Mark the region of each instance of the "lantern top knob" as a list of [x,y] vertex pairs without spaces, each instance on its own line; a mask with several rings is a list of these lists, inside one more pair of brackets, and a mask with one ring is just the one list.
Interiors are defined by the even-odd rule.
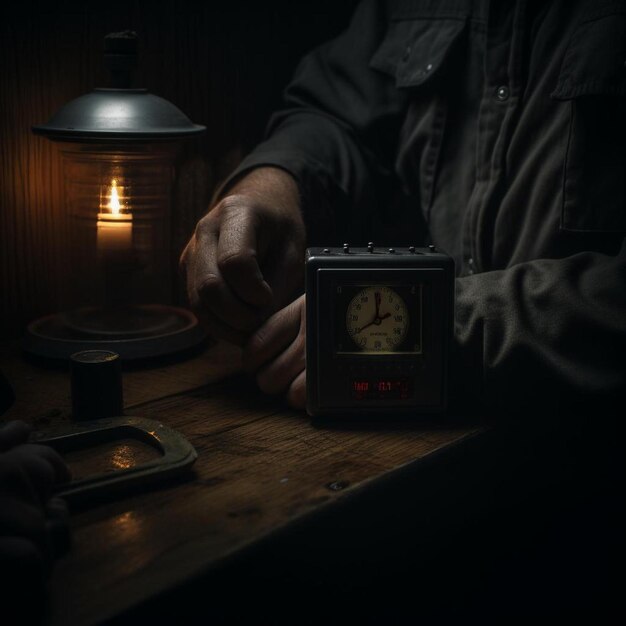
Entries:
[[105,36],[104,41],[104,60],[105,66],[111,71],[110,87],[123,89],[132,87],[132,74],[137,65],[138,49],[138,37],[136,32],[128,30],[120,32],[112,33]]

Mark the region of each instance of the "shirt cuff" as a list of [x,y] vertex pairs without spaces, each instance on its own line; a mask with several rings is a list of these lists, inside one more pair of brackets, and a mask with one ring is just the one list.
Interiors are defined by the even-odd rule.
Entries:
[[302,211],[307,231],[307,245],[329,245],[336,238],[336,225],[332,209],[333,203],[331,197],[341,193],[325,168],[308,155],[292,151],[264,148],[262,143],[259,148],[250,153],[228,177],[219,186],[213,197],[213,204],[227,193],[234,184],[252,170],[261,167],[277,167],[289,173],[297,182],[300,194]]

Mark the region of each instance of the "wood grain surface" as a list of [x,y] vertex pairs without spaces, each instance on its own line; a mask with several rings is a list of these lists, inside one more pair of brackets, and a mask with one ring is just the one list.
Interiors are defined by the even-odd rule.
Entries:
[[[219,564],[238,552],[314,513],[325,509],[403,467],[474,435],[480,430],[469,426],[397,425],[382,429],[369,427],[329,428],[313,423],[305,414],[286,409],[279,399],[262,396],[248,377],[237,373],[239,353],[219,343],[200,356],[178,364],[151,369],[130,371],[125,374],[126,414],[161,420],[187,437],[199,454],[189,480],[163,484],[158,488],[72,513],[73,548],[57,565],[50,583],[51,624],[88,624],[116,614]],[[36,424],[61,422],[69,419],[69,384],[67,372],[48,370],[25,362],[15,346],[3,349],[0,366],[15,388],[17,402],[3,419],[26,419]]]

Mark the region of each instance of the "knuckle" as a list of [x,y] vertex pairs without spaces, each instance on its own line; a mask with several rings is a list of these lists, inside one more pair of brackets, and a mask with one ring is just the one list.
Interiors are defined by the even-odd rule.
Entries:
[[220,229],[237,221],[245,218],[250,208],[248,199],[240,195],[229,195],[219,201],[211,211],[205,216],[206,222],[205,227],[215,230]]
[[216,206],[214,210],[227,214],[234,212],[240,213],[248,211],[250,207],[250,199],[246,195],[238,193],[233,193],[224,197]]
[[220,271],[226,274],[232,274],[244,272],[250,265],[251,261],[255,254],[251,251],[241,249],[223,254],[218,257],[217,262]]
[[245,194],[233,194],[223,199],[219,206],[219,221],[221,228],[226,228],[239,229],[245,226],[254,228],[259,226],[262,221],[263,210],[256,200],[250,196]]
[[195,228],[193,240],[202,237],[206,233],[213,230],[217,215],[215,213],[215,209],[198,220]]
[[201,296],[207,296],[216,294],[222,288],[223,280],[216,274],[209,273],[204,275],[198,282],[196,287],[198,292]]

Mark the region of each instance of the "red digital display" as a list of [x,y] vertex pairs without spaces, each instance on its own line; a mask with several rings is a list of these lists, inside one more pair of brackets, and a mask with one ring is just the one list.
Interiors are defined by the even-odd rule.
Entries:
[[408,399],[411,395],[411,386],[409,380],[405,378],[397,379],[378,379],[370,380],[356,379],[352,381],[352,398],[359,400],[386,399]]

